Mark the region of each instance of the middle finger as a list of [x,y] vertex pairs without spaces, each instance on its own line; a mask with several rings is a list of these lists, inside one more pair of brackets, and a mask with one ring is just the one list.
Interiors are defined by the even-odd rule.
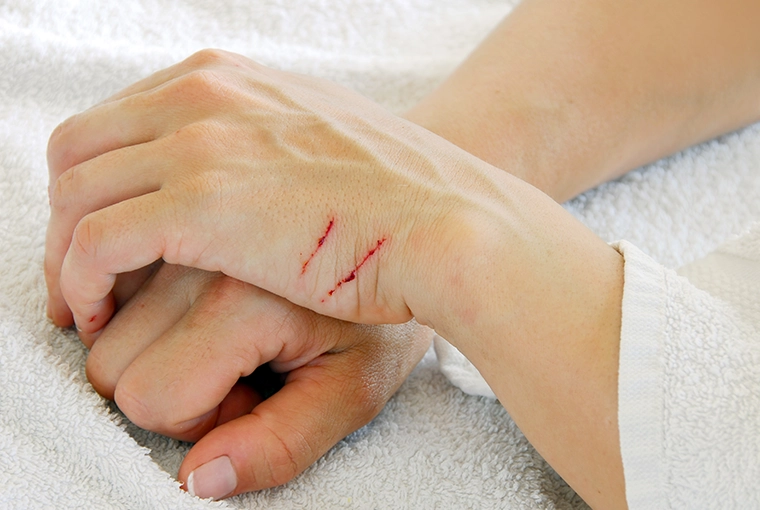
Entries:
[[202,285],[203,281],[211,276],[210,273],[164,264],[157,272],[120,311],[106,327],[92,347],[86,363],[86,370],[88,378],[97,392],[109,399],[113,399],[117,383],[130,364],[147,348],[180,320],[189,311],[196,294],[194,289]]

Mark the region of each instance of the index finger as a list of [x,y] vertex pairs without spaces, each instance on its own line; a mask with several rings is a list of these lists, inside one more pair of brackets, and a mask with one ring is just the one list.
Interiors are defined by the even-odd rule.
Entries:
[[60,290],[73,315],[77,329],[87,334],[95,333],[104,327],[113,313],[114,307],[111,293],[117,274],[129,272],[146,266],[161,258],[165,254],[166,241],[162,224],[166,223],[163,216],[167,209],[160,204],[159,191],[133,199],[124,201],[85,216],[75,228],[71,243],[62,265],[60,279]]

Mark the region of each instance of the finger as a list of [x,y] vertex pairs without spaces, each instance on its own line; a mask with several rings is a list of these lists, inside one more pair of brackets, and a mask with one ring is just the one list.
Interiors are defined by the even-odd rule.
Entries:
[[313,338],[307,321],[291,319],[295,310],[292,304],[239,281],[226,277],[197,299],[189,311],[177,324],[155,341],[131,363],[119,380],[115,390],[115,400],[124,413],[138,426],[174,437],[186,438],[188,429],[194,429],[199,422],[211,420],[207,413],[216,408],[240,378],[250,375],[256,367],[276,357],[286,343],[307,342]]
[[[219,271],[223,267],[237,277],[236,271],[245,272],[245,278],[253,283],[264,283],[265,274],[256,275],[258,258],[248,260],[242,268],[240,261],[229,263],[225,260],[228,239],[236,239],[236,222],[219,216],[219,194],[188,192],[178,185],[117,203],[87,215],[76,226],[61,268],[60,285],[61,293],[72,313],[77,327],[86,334],[97,332],[107,323],[114,309],[113,299],[110,294],[117,274],[129,272],[152,263],[160,258],[169,263],[210,271]],[[254,229],[246,232],[245,242],[250,246],[263,245],[266,238],[263,229]],[[245,220],[256,225],[256,215],[248,214]]]
[[[129,301],[160,266],[162,261],[159,260],[150,265],[128,273],[117,275],[113,291],[116,311],[120,309]],[[53,319],[55,324],[60,327],[67,327],[73,325],[73,319],[70,311],[67,306],[59,312],[58,317],[54,319],[51,307],[51,303],[49,300],[47,314],[49,318]],[[84,343],[89,348],[91,348],[91,343]]]
[[373,369],[378,366],[360,349],[349,349],[338,354],[321,356],[314,363],[291,372],[285,386],[277,393],[254,408],[251,413],[211,430],[191,449],[180,468],[178,479],[185,481],[185,488],[198,497],[219,499],[244,492],[272,487],[288,482],[317,460],[341,439],[368,423],[377,415],[408,373],[396,380],[389,380],[383,370]]
[[[113,399],[116,386],[121,376],[134,359],[158,338],[178,322],[187,311],[207,281],[215,277],[213,274],[179,266],[163,265],[150,281],[130,300],[108,325],[91,350],[86,366],[87,377],[98,393],[109,399]],[[195,441],[213,427],[236,418],[251,411],[262,399],[257,389],[246,384],[236,383],[219,405],[196,420],[195,425],[177,432],[174,437],[183,440]],[[172,368],[165,367],[164,372]]]
[[48,141],[47,156],[49,175],[50,195],[58,178],[69,169],[84,162],[111,151],[121,148],[141,144],[155,139],[164,131],[162,123],[167,116],[166,112],[160,110],[141,98],[132,97],[94,107],[82,113],[72,116],[55,128]]
[[188,123],[190,112],[175,101],[167,101],[155,96],[171,97],[173,90],[166,90],[126,97],[120,100],[102,104],[67,119],[54,130],[48,142],[47,157],[51,198],[57,179],[68,170],[84,162],[118,149],[142,144],[157,139],[166,134],[173,132]]
[[207,424],[202,424],[195,433],[184,434],[184,437],[177,437],[177,439],[195,442],[205,435],[208,431],[216,427],[250,413],[259,404],[264,401],[262,395],[254,388],[242,382],[237,382],[216,409],[211,412],[215,417],[214,421]]
[[56,325],[63,326],[70,326],[72,318],[59,287],[60,274],[62,262],[71,242],[72,233],[77,223],[87,214],[121,201],[155,191],[160,188],[163,176],[163,164],[148,156],[143,146],[135,146],[113,151],[76,166],[63,173],[54,184],[51,194],[51,214],[46,235],[45,274],[48,291],[50,315]]
[[[126,273],[118,275],[115,282],[113,292],[116,311],[121,308],[129,301],[160,266],[162,261],[159,260],[148,266]],[[47,315],[58,327],[70,327],[73,323],[73,317],[60,292],[57,277],[51,277],[46,264],[45,275],[49,294],[55,294],[55,298],[48,297],[47,308]],[[56,273],[60,274],[60,268]],[[91,345],[86,344],[89,349]]]
[[202,117],[213,110],[212,103],[205,101],[219,92],[220,81],[211,77],[207,71],[232,66],[239,66],[248,60],[233,54],[215,50],[207,50],[196,54],[184,61],[134,84],[101,103],[77,115],[71,117],[55,128],[49,140],[47,155],[51,187],[62,173],[76,165],[110,151],[154,140]]
[[253,409],[263,401],[262,396],[253,388],[242,382],[238,382],[231,388],[218,405],[200,416],[177,425],[167,432],[163,432],[163,434],[181,441],[194,442],[205,436],[208,432],[216,427],[250,413]]
[[103,328],[110,318],[115,307],[111,293],[116,274],[130,272],[153,263],[164,255],[168,241],[164,237],[163,226],[167,221],[168,213],[160,191],[118,203],[85,216],[77,225],[72,236],[72,241],[62,263],[59,283],[61,295],[70,309],[78,329],[87,334],[96,332]]
[[170,265],[163,265],[155,275],[122,309],[107,325],[91,349],[86,364],[86,371],[88,379],[99,394],[109,399],[113,399],[114,391],[119,380],[126,369],[143,351],[179,321],[187,313],[196,294],[195,290],[207,278],[208,273]]
[[115,305],[117,311],[123,308],[124,306],[155,273],[162,265],[162,261],[160,260],[150,265],[131,272],[118,275],[113,290]]
[[[119,310],[140,288],[152,275],[156,267],[161,266],[161,261],[158,261],[153,264],[128,273],[117,275],[112,295],[114,300],[114,311]],[[99,339],[100,334],[103,330],[99,331],[94,333],[86,333],[82,331],[77,331],[79,337],[83,344],[90,350],[97,339]],[[72,320],[67,308],[69,315],[68,324],[58,324],[59,326],[64,327],[71,325]],[[47,305],[50,311],[50,300]],[[49,311],[48,315],[52,317],[52,315]]]

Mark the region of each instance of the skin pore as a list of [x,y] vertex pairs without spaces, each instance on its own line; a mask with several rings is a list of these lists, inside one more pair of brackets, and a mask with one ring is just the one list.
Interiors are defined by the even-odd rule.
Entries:
[[[65,125],[52,136],[50,153],[53,208],[45,263],[53,318],[60,325],[70,324],[69,305],[79,314],[83,338],[90,346],[110,317],[113,305],[107,298],[112,283],[97,276],[136,269],[160,257],[206,270],[221,270],[332,317],[371,322],[404,321],[413,315],[456,345],[476,365],[530,441],[566,481],[594,508],[624,508],[625,494],[617,426],[617,375],[623,259],[526,180],[559,202],[644,163],[760,118],[760,35],[756,28],[760,5],[747,1],[653,2],[525,0],[447,81],[405,115],[423,129],[404,123],[345,92],[301,77],[270,72],[235,57],[209,53],[147,79]],[[328,102],[333,95],[360,113],[348,120],[329,111],[319,121],[349,136],[315,130],[332,152],[311,163],[321,180],[294,174],[286,182],[300,182],[285,210],[275,208],[277,193],[270,181],[248,183],[246,160],[221,159],[212,140],[228,140],[260,112],[260,99],[236,84],[246,80],[270,90],[286,90],[292,99]],[[105,393],[121,385],[126,409],[159,408],[165,400],[185,397],[138,384],[165,369],[177,346],[160,330],[130,351],[131,365],[114,368],[113,339],[126,337],[127,314],[107,327],[94,346],[93,379],[109,379]],[[178,208],[165,215],[158,202],[136,199],[160,187],[169,203],[183,205],[182,196],[206,198],[209,183],[223,176],[205,171],[221,161],[232,170],[223,186],[211,188],[240,204],[238,190],[272,189],[268,209],[233,209],[232,218],[253,217],[272,228],[246,246],[235,223],[227,232],[204,220],[204,210]],[[204,251],[209,239],[187,236],[184,253],[166,237],[151,245],[149,231],[159,231],[151,217],[169,221],[178,210],[235,247],[228,253]],[[258,451],[236,456],[219,436],[243,432],[241,421],[216,427],[202,440],[217,446],[188,456],[179,477],[222,454],[230,455],[240,476],[235,493],[255,487],[243,474]],[[225,376],[230,380],[191,416],[170,416],[143,426],[164,429],[216,409],[238,377]],[[358,201],[332,204],[341,211],[310,209],[307,205],[327,201],[319,186],[325,179],[355,193]],[[236,254],[252,252],[263,240],[272,245],[272,258],[253,270],[236,262]],[[292,240],[276,235],[294,217],[313,218]],[[327,434],[328,425],[313,426],[324,440],[320,452],[362,419]],[[246,420],[286,421],[287,412],[274,410],[257,414],[235,412]],[[241,350],[221,354],[209,380],[220,376]],[[377,143],[371,153],[352,152],[358,132]],[[282,350],[246,358],[251,365],[284,356],[289,340],[281,343]],[[105,225],[135,241],[114,250]],[[141,170],[149,161],[157,170],[149,178],[123,171],[124,161]],[[128,256],[140,251],[137,244],[155,248],[144,258],[116,259],[120,249]],[[157,111],[171,112],[164,124],[140,122]],[[356,179],[337,172],[334,161],[351,163]],[[291,124],[270,124],[287,141],[296,120]],[[415,215],[422,226],[405,224],[396,210]],[[417,172],[400,180],[394,161]],[[118,218],[144,218],[144,232]],[[196,151],[193,165],[179,158],[186,147]],[[395,202],[390,197],[405,186],[415,191]],[[128,196],[105,196],[101,189],[129,190]],[[236,118],[252,96],[250,116]],[[188,367],[176,381],[198,377]],[[391,351],[374,348],[372,356],[392,356]],[[131,187],[118,180],[120,175],[139,184]],[[371,181],[385,164],[387,176]],[[188,232],[187,224],[173,224],[175,231]],[[332,348],[346,338],[335,332]],[[195,336],[199,346],[213,334]],[[111,125],[130,136],[118,138]],[[66,301],[59,281],[69,286]],[[403,379],[410,363],[395,375]],[[329,305],[319,300],[334,293]],[[284,156],[272,150],[271,161]],[[370,200],[374,217],[366,217]],[[242,374],[252,367],[235,367]]]

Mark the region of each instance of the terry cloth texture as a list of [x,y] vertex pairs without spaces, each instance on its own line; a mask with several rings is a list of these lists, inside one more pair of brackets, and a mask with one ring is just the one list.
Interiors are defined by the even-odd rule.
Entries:
[[732,242],[713,253],[678,270],[688,279],[662,267],[627,242],[617,246],[626,259],[620,356],[619,411],[621,442],[629,505],[631,509],[694,508],[760,508],[760,428],[760,228],[756,228],[737,241]]
[[[727,243],[714,252],[675,271],[665,268],[627,241],[613,243],[625,260],[619,371],[619,428],[629,509],[734,508],[760,508],[760,420],[760,223],[745,234]],[[442,372],[462,390],[471,394],[495,397],[479,372],[453,347],[437,336],[436,347]]]
[[[760,223],[746,234],[725,244],[714,252],[675,271],[665,268],[627,241],[613,244],[625,258],[619,372],[619,428],[628,504],[631,510],[698,508],[760,508],[760,417]],[[439,336],[436,345],[442,372],[465,392],[492,397],[492,392],[475,368]]]
[[[665,268],[627,241],[613,243],[625,258],[619,373],[619,428],[629,509],[734,508],[760,508],[760,423],[760,223],[746,234],[727,243],[714,252],[675,271]],[[439,337],[435,340],[442,372],[464,391],[477,395],[494,396],[480,374],[453,348]]]
[[[180,491],[173,479],[188,445],[137,429],[91,389],[84,375],[86,352],[72,332],[54,328],[45,318],[45,291],[42,268],[48,207],[45,150],[48,135],[59,122],[155,71],[168,66],[207,46],[237,52],[270,66],[328,78],[359,91],[398,113],[404,111],[451,72],[513,6],[507,0],[257,0],[140,0],[100,1],[6,0],[0,3],[0,426],[0,508],[115,508],[119,509],[192,508],[358,508],[501,508],[572,509],[585,507],[530,446],[500,405],[491,399],[466,395],[443,378],[431,351],[374,422],[335,446],[324,458],[288,485],[215,503],[197,500]],[[704,256],[760,215],[760,129],[755,126],[682,152],[600,187],[567,204],[567,208],[606,240],[628,239],[659,263],[672,269]]]

